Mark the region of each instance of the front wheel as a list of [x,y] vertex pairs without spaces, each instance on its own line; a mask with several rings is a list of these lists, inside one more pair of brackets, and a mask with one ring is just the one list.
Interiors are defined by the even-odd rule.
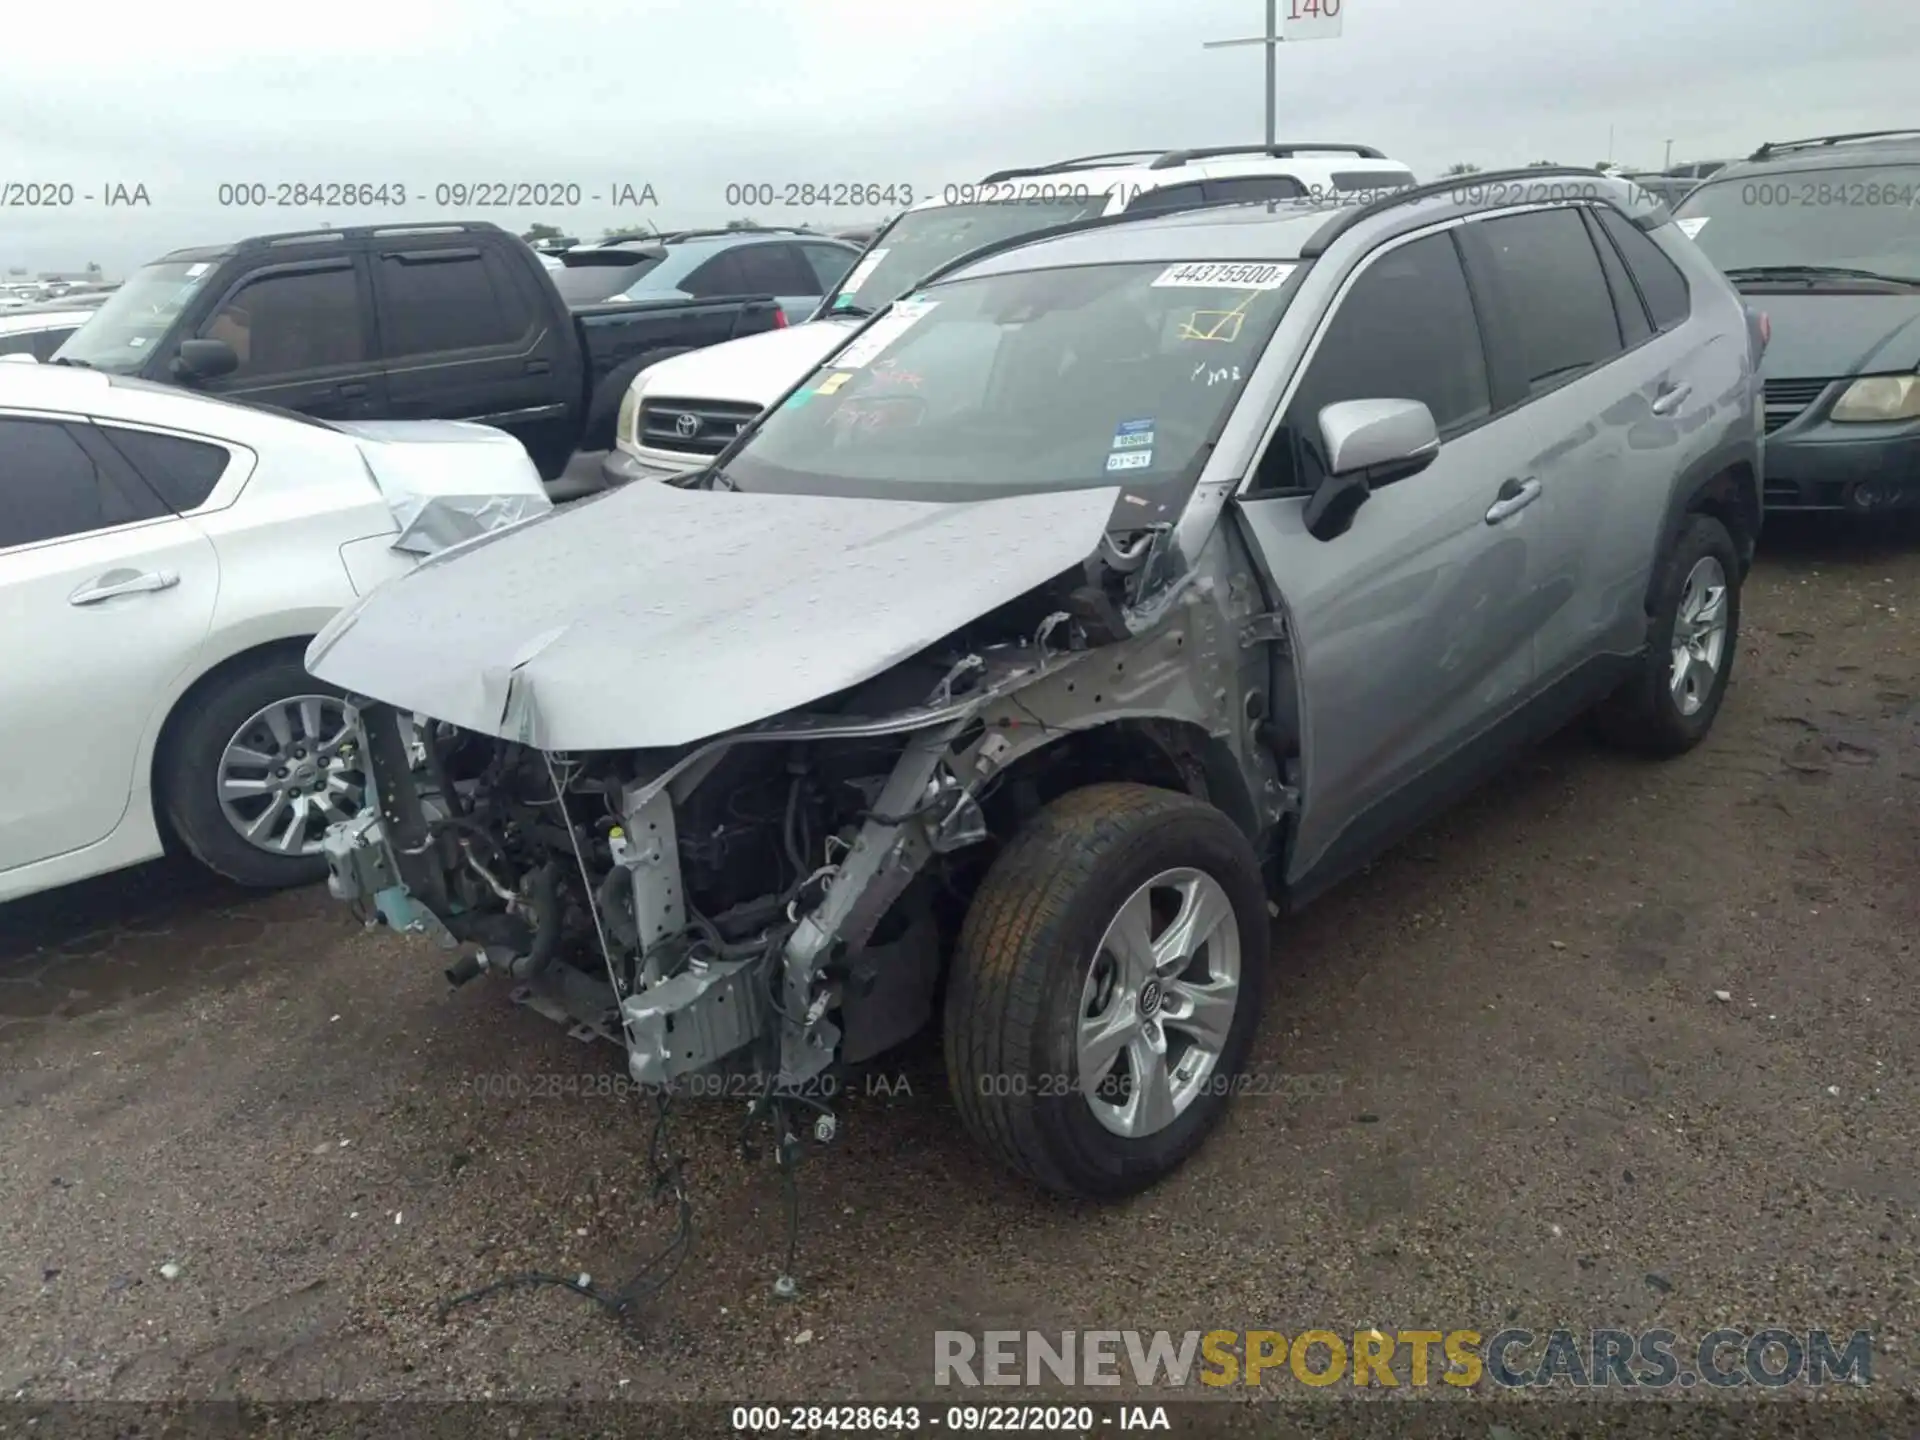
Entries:
[[246,886],[276,888],[317,882],[327,874],[320,843],[328,825],[359,813],[368,787],[352,712],[337,689],[308,675],[298,654],[281,653],[241,664],[189,697],[190,715],[170,741],[159,774],[162,798],[173,828],[189,851],[210,870]]
[[944,1016],[946,1066],[960,1116],[975,1140],[1011,1168],[1056,1193],[1111,1200],[1145,1189],[1181,1165],[1221,1117],[1257,1030],[1269,917],[1257,858],[1245,836],[1221,811],[1185,795],[1134,784],[1099,784],[1072,792],[1043,810],[995,862],[971,902],[954,958]]
[[1696,746],[1709,731],[1723,701],[1735,659],[1739,630],[1741,567],[1737,550],[1727,528],[1712,516],[1692,514],[1661,565],[1649,619],[1649,645],[1638,672],[1596,710],[1595,720],[1602,737],[1620,747],[1659,757],[1677,756]]

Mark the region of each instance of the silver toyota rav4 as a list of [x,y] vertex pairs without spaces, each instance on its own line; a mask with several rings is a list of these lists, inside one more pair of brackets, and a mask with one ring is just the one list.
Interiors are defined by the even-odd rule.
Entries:
[[309,668],[356,697],[379,806],[328,836],[333,892],[375,918],[455,949],[448,977],[503,976],[518,1000],[623,1047],[635,1082],[682,1089],[716,1075],[796,1096],[939,1021],[958,1114],[985,1149],[1044,1187],[1101,1198],[1140,1190],[1191,1154],[1237,1087],[1257,1024],[1270,917],[1311,898],[1541,735],[1590,710],[1611,740],[1657,756],[1688,751],[1713,724],[1737,654],[1740,590],[1760,527],[1761,425],[1756,367],[1764,332],[1656,200],[1599,174],[1534,170],[1336,204],[1258,204],[1079,226],[963,258],[875,317],[687,484],[633,486],[435,556],[345,613],[312,643]]

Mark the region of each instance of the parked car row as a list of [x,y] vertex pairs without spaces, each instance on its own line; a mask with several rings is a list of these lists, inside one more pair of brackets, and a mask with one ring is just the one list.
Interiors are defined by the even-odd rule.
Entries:
[[326,823],[358,812],[364,772],[341,693],[310,678],[300,660],[307,642],[341,607],[427,554],[551,508],[524,447],[496,429],[455,423],[334,425],[73,366],[0,365],[0,654],[0,729],[9,753],[0,818],[0,901],[155,857],[170,840],[235,881],[268,886],[314,881],[325,869],[318,851]]
[[[625,436],[667,473],[478,539],[373,591],[325,627],[305,655],[313,676],[355,697],[373,806],[327,831],[331,890],[363,915],[451,946],[455,984],[492,974],[537,1011],[620,1046],[641,1085],[731,1075],[778,1103],[938,1022],[960,1120],[991,1155],[1048,1189],[1103,1199],[1139,1191],[1183,1162],[1222,1114],[1256,1034],[1272,902],[1299,907],[1542,735],[1588,713],[1611,741],[1657,757],[1685,753],[1713,726],[1739,652],[1740,595],[1761,523],[1763,324],[1657,199],[1597,173],[1508,172],[1483,185],[1370,183],[1250,200],[1227,187],[1306,188],[1305,157],[1273,151],[1262,173],[1219,175],[1196,153],[1130,158],[1140,194],[1105,194],[1117,157],[1090,157],[1039,173],[1100,178],[1072,214],[925,206],[895,220],[812,323],[653,367]],[[757,374],[718,445],[655,448],[654,404],[711,396],[751,346]],[[1335,167],[1397,174],[1373,151]],[[1502,186],[1574,180],[1513,200]]]
[[270,405],[326,420],[453,419],[493,425],[520,439],[545,478],[557,477],[577,448],[609,448],[618,405],[634,374],[663,356],[787,324],[785,305],[822,292],[858,255],[854,246],[824,238],[793,245],[759,237],[670,237],[665,241],[567,251],[551,272],[520,239],[488,223],[362,227],[257,237],[232,245],[176,251],[138,270],[52,358],[54,363],[191,386],[209,395]]

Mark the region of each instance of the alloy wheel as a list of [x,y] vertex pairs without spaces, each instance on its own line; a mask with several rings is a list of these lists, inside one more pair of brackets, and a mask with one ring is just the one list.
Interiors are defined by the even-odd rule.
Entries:
[[1130,1140],[1162,1131],[1182,1116],[1211,1081],[1231,1032],[1239,994],[1242,957],[1238,922],[1225,887],[1202,870],[1183,868],[1164,871],[1138,888],[1109,922],[1087,972],[1077,1019],[1076,1046],[1080,1087],[1094,1115],[1106,1129]]
[[328,825],[357,815],[365,800],[367,781],[357,741],[357,718],[352,708],[335,696],[307,694],[276,701],[259,710],[238,728],[222,752],[215,781],[221,809],[236,832],[251,845],[270,854],[292,856],[316,854]]

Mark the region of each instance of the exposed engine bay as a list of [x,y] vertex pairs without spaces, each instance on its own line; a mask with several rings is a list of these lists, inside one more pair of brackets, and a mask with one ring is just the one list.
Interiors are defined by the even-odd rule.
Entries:
[[[1265,660],[1237,630],[1255,598],[1192,571],[1175,584],[1150,582],[1167,530],[1102,543],[1101,554],[869,681],[794,713],[674,750],[559,752],[472,731],[356,696],[379,806],[329,833],[330,888],[371,922],[435,936],[458,956],[446,973],[457,984],[487,973],[510,978],[516,999],[590,1037],[621,1043],[636,1083],[666,1088],[694,1073],[747,1071],[775,1090],[799,1088],[836,1065],[864,1061],[912,1036],[935,1011],[943,950],[995,845],[1087,762],[1093,742],[1060,744],[1079,735],[1120,736],[1160,757],[1163,782],[1203,796],[1224,777],[1245,798],[1244,775],[1279,774],[1245,714],[1246,673],[1266,676]],[[1287,793],[1277,778],[1257,794],[1249,825],[1270,824],[1286,811]]]

